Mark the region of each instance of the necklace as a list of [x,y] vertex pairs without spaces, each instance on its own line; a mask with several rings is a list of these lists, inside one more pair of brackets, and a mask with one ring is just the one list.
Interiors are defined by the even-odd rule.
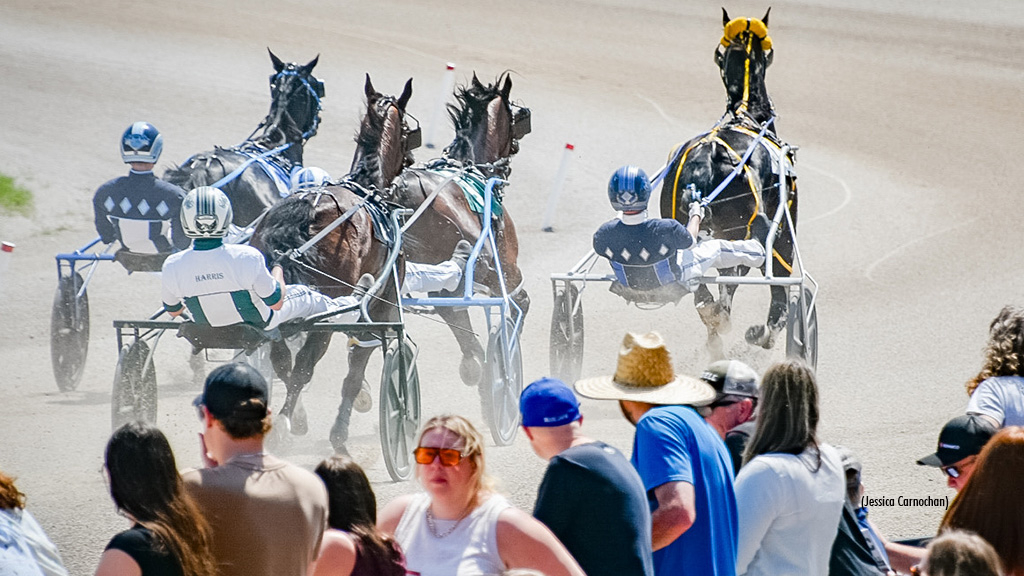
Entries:
[[426,512],[426,521],[429,530],[434,537],[440,539],[447,537],[458,527],[461,522],[468,514],[463,515],[455,521],[453,525],[442,533],[439,533],[435,524],[435,519],[428,505]]

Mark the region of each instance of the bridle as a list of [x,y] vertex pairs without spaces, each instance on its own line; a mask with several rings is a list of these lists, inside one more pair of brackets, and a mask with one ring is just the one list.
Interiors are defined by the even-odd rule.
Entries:
[[[299,66],[289,62],[284,69],[270,76],[270,86],[273,94],[289,77],[296,77],[310,97],[313,105],[312,116],[312,123],[309,129],[301,134],[303,143],[316,134],[320,120],[320,113],[323,109],[321,100],[325,95],[325,87],[323,81],[310,74],[302,73]],[[294,89],[274,100],[275,106],[282,101],[287,101],[294,97],[296,91]],[[286,105],[281,113],[295,122]],[[266,126],[272,119],[269,113],[260,126]]]
[[[380,95],[373,105],[374,109],[374,114],[379,118],[386,118],[388,109],[393,106],[398,110],[401,120],[401,131],[402,152],[406,159],[402,161],[408,166],[411,162],[407,159],[411,151],[419,147],[422,143],[422,135],[419,121],[410,113],[403,110],[398,104],[398,99],[390,95]],[[414,120],[415,125],[410,127],[408,119]]]
[[727,49],[738,42],[742,42],[745,52],[742,100],[737,112],[742,113],[747,111],[750,96],[751,80],[751,63],[755,40],[759,42],[759,46],[765,58],[765,68],[769,67],[773,60],[772,39],[768,34],[766,25],[760,20],[738,18],[732,20],[725,25],[723,36],[715,51],[714,60],[720,71],[724,83],[726,79],[726,72],[725,61]]

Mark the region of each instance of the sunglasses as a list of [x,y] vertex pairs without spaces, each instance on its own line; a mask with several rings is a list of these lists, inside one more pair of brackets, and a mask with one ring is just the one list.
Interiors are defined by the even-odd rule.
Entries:
[[949,477],[955,479],[960,478],[963,473],[964,473],[963,468],[974,463],[974,459],[973,458],[961,464],[947,466],[941,467],[942,472],[946,474]]
[[458,465],[463,457],[463,454],[457,450],[440,448],[426,447],[421,447],[416,448],[413,452],[416,462],[423,465],[428,465],[434,462],[435,458],[439,458],[442,466],[446,467],[450,467]]

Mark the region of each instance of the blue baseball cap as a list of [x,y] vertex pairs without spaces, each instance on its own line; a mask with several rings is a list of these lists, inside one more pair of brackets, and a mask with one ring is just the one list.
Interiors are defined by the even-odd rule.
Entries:
[[520,397],[520,411],[522,415],[522,425],[528,427],[555,427],[568,424],[581,418],[579,410],[579,402],[572,390],[560,380],[551,378],[543,378],[532,383],[524,389]]

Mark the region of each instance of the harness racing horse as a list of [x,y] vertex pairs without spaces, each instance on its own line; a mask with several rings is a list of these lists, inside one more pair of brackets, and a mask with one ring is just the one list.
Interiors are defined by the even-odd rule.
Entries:
[[[281,263],[287,284],[306,284],[333,298],[349,294],[360,276],[369,272],[377,279],[390,273],[384,269],[392,241],[374,225],[374,210],[380,216],[385,210],[378,196],[411,161],[408,129],[405,123],[405,109],[412,92],[411,78],[399,98],[378,94],[367,75],[365,87],[367,110],[356,139],[357,149],[350,173],[338,182],[324,188],[297,192],[274,205],[256,228],[252,242],[271,263]],[[331,338],[331,332],[310,332],[292,363],[290,351],[284,341],[273,341],[271,357],[275,372],[286,384],[287,396],[280,412],[294,433],[305,434],[307,427],[304,410],[298,410],[300,393],[312,377],[314,366],[325,354]],[[344,453],[352,409],[362,386],[366,365],[373,347],[354,345],[349,350],[349,369],[342,386],[342,401],[329,438],[336,450]],[[385,322],[399,320],[395,282],[386,282],[367,308],[371,320]],[[337,226],[299,255],[294,252],[319,233],[332,226]],[[404,260],[398,259],[399,284],[404,273]]]
[[320,119],[321,101],[325,94],[323,82],[311,74],[318,61],[318,56],[306,64],[284,63],[270,51],[275,72],[270,78],[271,106],[267,116],[243,143],[232,148],[220,148],[195,154],[178,167],[168,169],[164,174],[164,179],[187,190],[200,186],[215,186],[223,190],[232,202],[235,226],[247,227],[267,209],[288,193],[289,177],[293,169],[302,168],[304,143],[316,134]]
[[[392,200],[403,207],[417,209],[417,214],[406,224],[405,245],[407,258],[416,262],[437,263],[448,259],[458,241],[464,239],[474,242],[480,237],[483,187],[491,175],[506,179],[510,172],[508,161],[519,149],[518,139],[529,132],[529,109],[517,107],[515,115],[509,97],[512,84],[510,77],[505,73],[493,84],[483,85],[474,74],[470,86],[456,89],[457,104],[448,104],[448,111],[456,132],[454,140],[444,151],[444,157],[404,171],[396,181]],[[514,223],[496,189],[493,207],[495,240],[506,286],[512,287],[508,294],[522,311],[524,319],[529,307],[530,299],[523,285],[523,276],[517,264],[518,242]],[[434,310],[449,325],[461,349],[460,377],[466,385],[477,386],[483,374],[484,350],[473,332],[468,311],[464,308],[439,307]],[[501,294],[501,279],[483,267],[489,259],[481,253],[476,281],[487,286],[492,294]]]
[[[726,114],[711,130],[676,147],[671,153],[661,194],[661,215],[687,224],[689,203],[700,200],[707,208],[707,217],[701,224],[713,237],[728,240],[758,239],[764,244],[771,218],[779,206],[779,165],[782,160],[792,167],[794,152],[788,151],[786,159],[780,159],[785,144],[775,134],[774,108],[765,86],[765,71],[773,59],[772,43],[767,31],[769,10],[762,19],[730,19],[723,7],[724,36],[714,55],[729,97]],[[720,284],[718,302],[703,283],[695,293],[694,301],[708,334],[708,348],[717,355],[721,353],[721,333],[728,331],[735,284]],[[779,332],[785,327],[788,304],[786,286],[772,285],[771,302],[766,323],[749,327],[744,336],[749,344],[772,348]],[[773,265],[774,276],[791,276],[794,256],[793,235],[783,220],[767,265]],[[791,175],[784,184],[789,187],[790,208],[795,226],[797,214],[796,177]],[[742,266],[718,271],[723,275],[745,275],[750,269]]]

